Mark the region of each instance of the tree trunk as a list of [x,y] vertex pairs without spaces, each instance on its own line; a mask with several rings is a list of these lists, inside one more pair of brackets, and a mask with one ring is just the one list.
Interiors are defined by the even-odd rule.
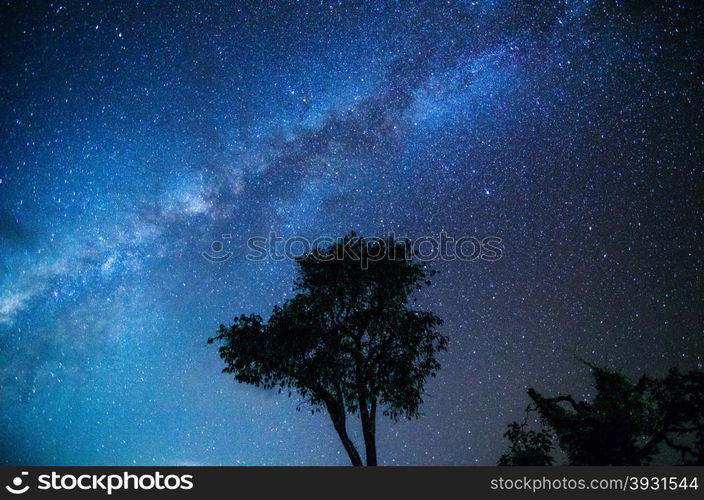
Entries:
[[372,401],[371,405],[371,409],[369,409],[365,398],[360,398],[360,414],[365,445],[366,463],[367,466],[377,466],[377,456],[375,438],[375,428],[376,400]]
[[364,466],[361,457],[354,444],[347,433],[346,428],[346,417],[344,409],[339,409],[336,404],[327,403],[326,405],[331,419],[335,429],[350,459],[353,466]]
[[375,425],[376,399],[372,398],[370,410],[369,404],[364,364],[362,343],[361,336],[355,337],[355,350],[354,354],[355,364],[355,374],[359,409],[365,447],[366,463],[367,466],[377,466],[377,459],[375,437]]

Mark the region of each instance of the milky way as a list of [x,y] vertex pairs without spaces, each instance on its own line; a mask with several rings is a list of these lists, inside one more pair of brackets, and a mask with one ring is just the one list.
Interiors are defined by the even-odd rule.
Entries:
[[[494,464],[506,445],[501,435],[509,421],[523,418],[527,387],[589,398],[589,373],[578,358],[625,371],[628,375],[661,374],[669,367],[701,368],[704,361],[703,259],[704,35],[701,2],[533,2],[514,1],[361,3],[353,2],[60,2],[7,2],[0,11],[0,461],[15,464],[347,464],[347,459],[325,415],[295,411],[297,400],[238,384],[223,374],[216,350],[205,342],[220,324],[243,312],[265,314],[290,295],[295,266],[290,260],[249,262],[244,253],[247,238],[276,232],[284,236],[342,235],[352,230],[365,234],[499,236],[504,254],[498,262],[438,262],[439,276],[417,302],[442,317],[451,342],[438,378],[431,381],[419,421],[379,424],[380,462],[387,464]],[[200,256],[217,239],[233,257],[216,265]]]

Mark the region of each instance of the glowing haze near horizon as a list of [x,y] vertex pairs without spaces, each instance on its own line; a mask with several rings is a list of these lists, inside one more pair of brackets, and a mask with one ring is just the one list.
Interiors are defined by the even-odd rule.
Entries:
[[[386,464],[493,464],[506,446],[501,435],[509,421],[523,418],[527,386],[589,398],[588,370],[576,358],[624,370],[629,376],[660,375],[669,367],[701,368],[704,354],[702,291],[703,40],[700,2],[554,2],[395,2],[132,2],[9,2],[1,5],[0,96],[0,460],[7,464],[347,464],[347,459],[325,415],[295,411],[295,399],[240,385],[222,373],[215,347],[205,343],[218,325],[243,312],[265,314],[289,295],[295,267],[290,261],[247,262],[243,256],[245,238],[277,232],[284,236],[341,235],[355,229],[363,234],[500,236],[506,251],[499,262],[440,262],[435,286],[419,295],[418,304],[439,314],[452,341],[438,378],[429,383],[421,420],[379,426],[380,461]],[[213,265],[200,255],[226,232],[234,236],[223,248],[236,254],[227,262]]]

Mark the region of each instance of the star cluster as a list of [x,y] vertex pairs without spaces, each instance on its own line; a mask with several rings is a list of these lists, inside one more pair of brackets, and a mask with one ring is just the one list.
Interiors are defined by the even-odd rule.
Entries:
[[[238,384],[223,374],[215,349],[204,342],[220,324],[241,313],[265,314],[290,295],[295,266],[290,260],[251,262],[244,258],[246,238],[277,232],[283,236],[343,235],[352,229],[365,235],[499,236],[505,251],[498,262],[437,262],[438,277],[417,303],[441,316],[451,341],[440,375],[429,384],[421,420],[378,426],[381,464],[493,464],[506,446],[501,435],[510,421],[523,419],[527,387],[590,397],[589,374],[577,358],[623,370],[629,375],[662,374],[668,367],[702,368],[704,356],[703,260],[704,38],[701,7],[695,2],[582,1],[282,2],[60,2],[8,1],[0,9],[0,462],[8,464],[344,464],[348,461],[325,415],[295,412],[296,400]],[[234,257],[216,265],[201,256],[217,239]]]

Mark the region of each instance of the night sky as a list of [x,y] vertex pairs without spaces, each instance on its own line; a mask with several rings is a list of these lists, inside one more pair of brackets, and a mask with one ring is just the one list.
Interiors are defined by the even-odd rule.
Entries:
[[[530,2],[524,1],[362,2],[9,2],[0,11],[0,462],[7,464],[245,464],[250,465],[347,464],[348,460],[326,415],[295,411],[296,399],[238,384],[221,372],[222,363],[208,337],[239,313],[266,313],[291,295],[294,262],[245,260],[245,240],[275,231],[285,237],[361,234],[497,236],[503,240],[503,258],[496,262],[437,262],[435,284],[418,296],[418,305],[440,315],[451,341],[438,377],[429,383],[421,420],[379,425],[379,460],[386,464],[494,464],[507,445],[501,436],[508,422],[523,418],[527,388],[590,397],[589,372],[576,358],[625,371],[629,376],[662,375],[668,367],[701,368],[704,361],[704,173],[704,34],[701,2]],[[200,255],[224,234],[233,234],[222,249],[235,255],[216,265]]]

